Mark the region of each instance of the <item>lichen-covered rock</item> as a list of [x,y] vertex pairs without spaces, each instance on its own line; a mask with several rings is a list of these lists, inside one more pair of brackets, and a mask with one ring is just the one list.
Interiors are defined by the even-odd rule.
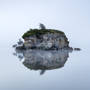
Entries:
[[65,34],[64,33],[64,32],[58,30],[46,29],[32,29],[27,32],[22,36],[24,40],[24,47],[28,49],[35,49],[33,48],[42,49],[60,49],[64,48],[69,47],[69,43],[67,38]]

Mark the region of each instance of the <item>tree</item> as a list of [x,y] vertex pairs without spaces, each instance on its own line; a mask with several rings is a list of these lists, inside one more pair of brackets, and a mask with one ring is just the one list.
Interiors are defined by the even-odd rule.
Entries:
[[39,27],[40,25],[40,29],[46,29],[45,25],[40,23]]

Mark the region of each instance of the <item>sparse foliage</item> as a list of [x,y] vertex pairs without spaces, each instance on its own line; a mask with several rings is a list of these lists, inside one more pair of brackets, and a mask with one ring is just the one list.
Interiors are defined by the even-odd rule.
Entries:
[[45,25],[40,23],[39,27],[40,25],[40,29],[46,29]]

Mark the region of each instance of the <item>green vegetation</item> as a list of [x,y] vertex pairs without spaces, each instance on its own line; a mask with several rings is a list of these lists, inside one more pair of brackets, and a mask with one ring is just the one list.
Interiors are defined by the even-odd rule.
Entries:
[[23,34],[22,38],[25,39],[23,38],[35,35],[37,36],[49,33],[57,33],[64,34],[64,32],[58,30],[50,29],[30,29],[30,30]]

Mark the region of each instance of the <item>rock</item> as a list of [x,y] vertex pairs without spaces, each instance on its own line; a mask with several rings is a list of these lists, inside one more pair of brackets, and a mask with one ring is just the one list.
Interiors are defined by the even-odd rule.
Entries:
[[17,46],[16,49],[19,50],[26,50],[26,47],[22,46]]
[[48,29],[31,29],[27,32],[23,34],[25,35],[22,36],[24,40],[24,44],[22,45],[24,45],[26,49],[33,49],[31,48],[36,49],[44,49],[48,50],[53,49],[58,49],[67,48],[65,47],[69,48],[69,42],[64,32],[58,30]]
[[15,44],[12,46],[13,48],[17,47],[17,44]]
[[18,42],[17,41],[18,45],[22,45],[23,43],[23,42],[20,38]]
[[74,48],[74,50],[78,51],[82,50],[79,48]]

